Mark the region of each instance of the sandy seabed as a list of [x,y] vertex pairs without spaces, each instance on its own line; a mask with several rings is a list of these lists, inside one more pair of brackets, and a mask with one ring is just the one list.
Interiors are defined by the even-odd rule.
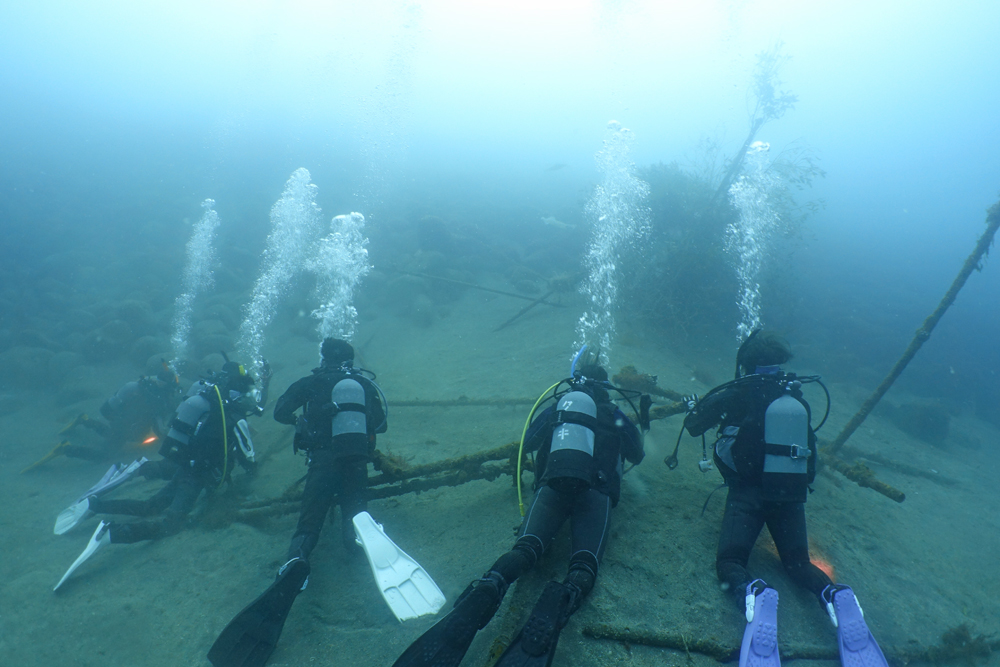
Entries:
[[[51,533],[55,516],[102,475],[108,465],[61,458],[25,475],[19,472],[56,445],[58,429],[81,411],[96,412],[101,400],[62,406],[40,391],[22,409],[0,416],[0,535],[0,664],[21,667],[207,665],[206,653],[225,623],[272,582],[296,523],[295,514],[253,524],[218,520],[210,507],[276,497],[305,472],[304,458],[291,455],[291,430],[266,416],[252,421],[263,462],[257,479],[241,480],[209,501],[187,530],[158,542],[104,547],[55,594],[51,589],[85,545],[97,522],[95,517],[62,537]],[[913,439],[875,415],[850,440],[851,447],[902,462],[930,474],[915,476],[872,463],[880,479],[907,492],[900,505],[826,470],[818,476],[806,509],[813,555],[832,564],[838,580],[854,587],[872,630],[894,665],[939,641],[945,631],[967,623],[974,635],[1000,632],[1000,580],[996,566],[1000,543],[1000,431],[968,415],[953,419],[950,439],[973,438],[983,443],[981,450],[938,449]],[[647,438],[647,459],[625,477],[621,502],[613,515],[612,535],[594,592],[563,631],[554,665],[710,665],[717,661],[702,654],[588,637],[583,630],[609,626],[641,636],[671,635],[738,649],[745,622],[740,607],[717,586],[713,563],[725,492],[716,493],[701,516],[704,499],[721,481],[717,472],[699,472],[700,442],[684,439],[680,467],[671,473],[662,462],[676,438],[680,417],[655,423]],[[428,462],[498,446],[519,438],[528,407],[392,408],[393,400],[534,397],[567,373],[579,304],[561,309],[538,307],[501,332],[492,331],[524,304],[469,291],[448,315],[421,329],[391,315],[363,316],[356,338],[362,364],[375,371],[390,403],[389,432],[379,438],[379,448],[414,462]],[[364,559],[351,559],[339,544],[339,532],[329,525],[313,555],[309,588],[297,599],[269,665],[388,665],[438,617],[399,623],[382,600]],[[511,544],[520,518],[510,477],[371,502],[370,511],[395,541],[426,568],[451,602]],[[765,530],[751,559],[751,570],[780,591],[779,634],[782,651],[819,656],[836,655],[836,632],[813,597],[787,580]],[[659,377],[659,385],[687,393],[711,388],[692,378],[692,368],[712,369],[721,383],[731,371],[733,350],[681,351],[665,340],[631,329],[611,353],[613,370],[628,363]],[[569,537],[561,533],[537,569],[512,587],[496,619],[477,637],[463,665],[485,667],[496,638],[509,639],[525,619],[546,580],[564,577]],[[266,352],[275,370],[271,400],[316,364],[316,345],[275,325]],[[833,410],[824,437],[831,438],[859,406],[871,388],[833,383]],[[92,381],[108,396],[136,372],[125,366],[102,368]],[[791,370],[822,374],[821,351],[806,347]],[[116,497],[147,497],[159,484],[138,479],[116,491]],[[817,412],[823,397],[809,394]],[[995,652],[986,662],[1000,664]]]

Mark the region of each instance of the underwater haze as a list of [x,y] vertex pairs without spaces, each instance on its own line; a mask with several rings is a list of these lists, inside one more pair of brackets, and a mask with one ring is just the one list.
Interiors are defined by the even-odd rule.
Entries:
[[[318,365],[320,340],[329,334],[351,340],[359,364],[376,372],[391,412],[377,449],[402,466],[444,461],[517,442],[537,395],[566,374],[580,345],[597,346],[611,377],[639,373],[661,408],[731,380],[738,345],[759,326],[780,332],[794,349],[788,370],[822,376],[832,399],[820,446],[829,445],[893,368],[974,250],[1000,194],[1000,3],[991,0],[794,2],[788,0],[424,1],[70,2],[0,3],[0,522],[0,663],[15,665],[208,665],[207,652],[228,620],[272,582],[295,526],[304,458],[292,453],[292,430],[270,418],[275,398]],[[1000,541],[1000,268],[987,251],[910,363],[829,466],[821,466],[806,508],[812,557],[853,587],[890,664],[1000,665],[1000,578],[993,572]],[[683,417],[673,412],[651,425],[644,462],[625,476],[597,586],[563,631],[553,665],[685,665],[737,660],[745,619],[716,580],[714,561],[723,509],[717,473],[698,470],[701,444],[685,435],[676,471],[665,466]],[[158,541],[103,547],[54,593],[52,588],[87,543],[95,518],[58,537],[51,523],[114,464],[157,455],[157,441],[114,447],[82,424],[128,381],[174,369],[184,389],[232,357],[256,374],[274,370],[265,415],[250,418],[260,469],[201,499],[184,531]],[[391,665],[511,543],[521,519],[510,469],[491,476],[465,468],[452,479],[428,474],[423,491],[380,494],[369,510],[391,537],[432,575],[449,601],[439,616],[398,623],[380,597],[364,560],[351,559],[329,525],[312,557],[310,585],[292,610],[270,665]],[[837,662],[837,635],[821,607],[787,578],[769,538],[760,538],[750,566],[779,590],[782,658],[829,667]],[[525,620],[545,581],[563,577],[569,545],[563,534],[473,644],[462,665],[490,666]],[[119,498],[149,498],[164,483],[136,478],[112,492]],[[827,407],[823,391],[808,385],[814,427]]]

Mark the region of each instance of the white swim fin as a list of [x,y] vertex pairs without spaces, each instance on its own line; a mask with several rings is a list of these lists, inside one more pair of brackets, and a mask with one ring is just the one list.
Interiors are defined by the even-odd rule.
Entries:
[[89,498],[101,495],[119,486],[131,478],[138,469],[149,460],[143,457],[127,465],[123,464],[113,464],[98,483],[93,486],[77,499],[75,503],[60,513],[55,521],[54,534],[62,535],[94,514],[89,509]]
[[122,484],[132,477],[137,470],[144,464],[148,462],[148,458],[142,457],[127,465],[123,464],[116,464],[112,466],[100,481],[78,498],[78,502],[90,496],[98,496],[104,494]]
[[61,535],[67,532],[80,523],[94,514],[90,509],[90,505],[89,498],[84,498],[61,512],[57,517],[54,528],[54,534]]
[[110,543],[110,538],[109,523],[102,520],[87,546],[66,572],[54,588],[53,591],[57,590],[70,576],[74,571],[94,554],[100,547]]
[[377,584],[384,599],[399,621],[403,621],[438,612],[446,602],[445,596],[424,569],[396,545],[385,533],[383,528],[366,512],[361,512],[352,518],[358,542],[364,549]]

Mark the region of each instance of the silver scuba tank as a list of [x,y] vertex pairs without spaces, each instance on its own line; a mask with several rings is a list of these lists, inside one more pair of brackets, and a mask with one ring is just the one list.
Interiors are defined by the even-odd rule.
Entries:
[[159,452],[161,456],[176,463],[187,464],[191,463],[191,454],[189,447],[191,439],[197,432],[200,424],[204,419],[211,407],[207,398],[202,395],[195,395],[188,398],[178,406],[175,418],[170,422],[168,434],[164,439]]
[[198,425],[211,407],[208,401],[204,396],[197,395],[187,398],[177,409],[176,418],[171,422],[167,437],[172,438],[185,445],[189,445],[191,436],[196,432]]
[[590,486],[594,480],[594,462],[595,432],[586,422],[595,422],[597,415],[597,407],[592,397],[582,391],[573,391],[564,395],[557,404],[557,414],[561,413],[563,421],[553,431],[548,459],[544,473],[544,479],[552,486],[558,488],[560,484],[575,487]]
[[367,428],[364,389],[360,383],[353,379],[347,378],[336,383],[331,392],[331,400],[337,410],[332,422],[331,435],[335,438],[342,435],[351,434],[367,435]]
[[808,482],[808,463],[811,452],[809,448],[809,414],[801,402],[787,392],[770,403],[765,413],[764,433],[765,449],[763,468],[763,485],[766,500],[805,502]]

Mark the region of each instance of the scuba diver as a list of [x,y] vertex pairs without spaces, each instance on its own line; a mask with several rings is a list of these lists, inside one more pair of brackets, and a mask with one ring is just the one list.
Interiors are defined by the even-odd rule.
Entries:
[[309,459],[298,524],[287,552],[286,562],[279,568],[275,582],[226,626],[207,654],[214,667],[261,667],[274,650],[295,597],[307,587],[310,570],[308,558],[317,544],[326,517],[336,503],[341,509],[341,537],[345,548],[354,555],[363,549],[384,599],[400,621],[437,612],[446,602],[443,594],[423,568],[391,541],[367,511],[368,466],[374,452],[377,434],[387,431],[387,406],[372,372],[354,367],[354,349],[347,341],[327,337],[320,346],[321,364],[310,375],[295,381],[275,403],[274,420],[296,427],[293,452],[304,451]]
[[105,446],[98,448],[72,444],[65,439],[44,458],[25,469],[26,472],[59,455],[97,462],[101,462],[115,457],[128,447],[134,445],[150,445],[165,436],[168,423],[180,400],[181,392],[178,376],[164,362],[162,370],[155,376],[143,376],[124,385],[100,406],[100,412],[106,421],[92,418],[85,413],[79,415],[60,431],[60,436],[79,426],[93,430],[105,440]]
[[[829,576],[810,561],[804,507],[816,471],[817,441],[815,433],[829,416],[829,394],[818,376],[797,376],[779,368],[793,357],[789,344],[775,333],[758,329],[745,340],[737,352],[735,380],[713,389],[701,398],[690,396],[682,430],[703,438],[703,458],[699,465],[703,472],[711,468],[704,450],[704,432],[718,425],[713,457],[728,490],[715,567],[723,590],[731,591],[745,608],[747,623],[742,644],[740,667],[779,667],[780,661],[777,646],[777,591],[747,572],[750,553],[764,525],[768,527],[785,571],[795,583],[815,594],[837,628],[843,667],[886,665],[884,656],[867,627],[852,588],[832,582]],[[818,382],[828,397],[826,414],[815,429],[811,426],[811,409],[801,393],[802,384]],[[665,461],[672,470],[677,466],[677,448]]]
[[[452,611],[421,636],[395,661],[394,667],[458,667],[475,636],[493,618],[510,584],[534,566],[567,518],[571,521],[572,546],[567,575],[563,582],[548,582],[525,625],[497,662],[497,667],[548,666],[552,661],[561,629],[593,588],[608,539],[611,509],[619,502],[623,459],[638,464],[644,458],[643,437],[630,419],[613,403],[608,391],[615,391],[628,401],[630,393],[610,385],[606,371],[599,364],[599,350],[589,350],[585,344],[573,360],[570,377],[548,388],[532,409],[522,437],[522,451],[535,452],[535,495],[512,549],[501,556],[479,580],[472,582],[457,600]],[[638,413],[644,430],[648,429],[649,396],[644,396]],[[555,402],[532,419],[537,408],[547,400]]]
[[[227,359],[220,372],[201,382],[204,389],[186,399],[179,407],[159,452],[170,465],[173,475],[167,484],[148,500],[110,500],[98,497],[107,487],[97,488],[62,512],[56,522],[56,534],[64,533],[93,514],[106,514],[150,517],[162,514],[162,519],[123,523],[102,520],[84,551],[56,585],[55,590],[85,561],[102,546],[111,543],[130,543],[161,538],[179,531],[203,490],[218,489],[228,480],[237,462],[251,475],[256,471],[255,455],[246,416],[259,413],[261,407],[248,397],[255,382],[242,365]],[[140,468],[149,464],[138,463]]]

